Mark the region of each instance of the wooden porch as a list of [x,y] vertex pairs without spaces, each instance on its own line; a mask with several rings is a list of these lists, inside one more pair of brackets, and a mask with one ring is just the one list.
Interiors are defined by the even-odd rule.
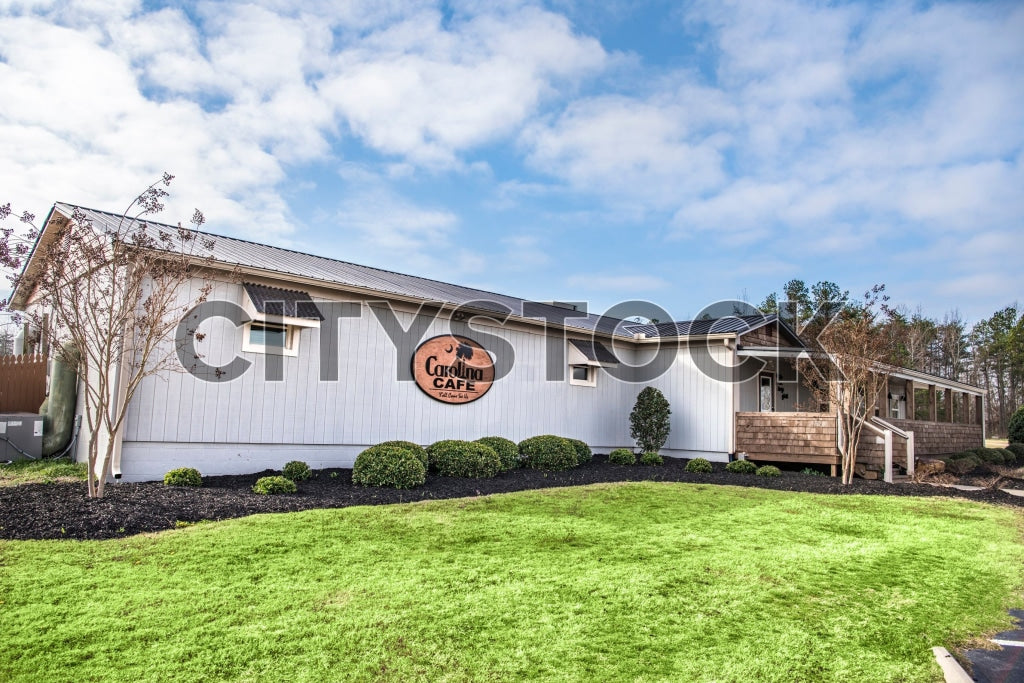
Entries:
[[800,463],[829,465],[834,477],[841,462],[837,445],[837,427],[835,414],[815,412],[737,412],[736,417],[736,453],[745,452],[748,459],[756,461]]
[[[885,420],[876,416],[869,419],[862,431],[857,460],[856,473],[865,478],[878,478],[884,475],[888,481],[900,471],[913,475],[916,457],[942,455],[982,446],[984,442],[981,425],[964,422],[894,419]],[[748,459],[755,461],[828,465],[834,477],[842,463],[838,448],[838,431],[835,413],[819,412],[736,412],[736,453],[745,453]]]

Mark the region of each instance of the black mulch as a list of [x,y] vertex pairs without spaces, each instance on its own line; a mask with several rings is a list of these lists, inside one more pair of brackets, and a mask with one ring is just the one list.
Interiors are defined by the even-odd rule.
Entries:
[[297,495],[270,496],[253,494],[251,487],[259,477],[274,473],[266,472],[248,475],[204,477],[202,488],[166,487],[160,482],[108,484],[104,499],[87,499],[85,483],[32,484],[0,488],[0,539],[106,539],[174,528],[178,522],[212,521],[263,513],[466,497],[533,489],[628,481],[665,481],[732,485],[819,493],[954,497],[990,503],[1024,506],[1024,500],[995,489],[971,492],[914,483],[888,484],[878,481],[857,480],[845,487],[835,478],[784,471],[778,479],[727,473],[722,463],[716,463],[712,474],[691,474],[683,470],[687,461],[667,458],[664,466],[623,466],[608,464],[606,456],[596,455],[594,461],[567,472],[547,472],[525,469],[509,472],[490,479],[464,479],[429,475],[425,485],[411,491],[353,486],[349,469],[318,470],[315,478],[300,483]]

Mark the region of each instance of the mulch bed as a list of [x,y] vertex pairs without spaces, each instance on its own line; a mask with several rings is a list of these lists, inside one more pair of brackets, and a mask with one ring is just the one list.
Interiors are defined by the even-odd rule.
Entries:
[[970,492],[915,483],[888,484],[878,481],[858,480],[846,487],[836,478],[787,472],[776,478],[726,473],[723,463],[715,463],[711,474],[692,474],[683,470],[687,461],[667,458],[664,466],[623,466],[608,464],[606,456],[596,455],[592,462],[566,472],[547,472],[525,469],[505,473],[490,479],[465,479],[429,475],[425,486],[410,490],[358,487],[351,483],[351,469],[321,469],[313,479],[300,483],[297,495],[270,496],[253,494],[251,487],[259,477],[276,473],[266,472],[248,475],[204,477],[202,488],[166,487],[160,482],[109,484],[104,499],[87,499],[85,483],[31,484],[0,488],[0,539],[107,539],[174,528],[178,522],[214,521],[262,513],[299,511],[308,509],[401,503],[433,499],[448,499],[543,488],[630,481],[664,481],[743,486],[816,493],[954,497],[990,503],[1024,507],[1024,499],[996,490]]

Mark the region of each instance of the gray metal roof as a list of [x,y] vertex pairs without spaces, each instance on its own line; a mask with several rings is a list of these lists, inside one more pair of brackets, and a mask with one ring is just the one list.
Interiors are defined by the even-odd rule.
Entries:
[[630,324],[625,328],[632,333],[642,333],[649,337],[699,336],[713,334],[744,333],[776,321],[777,315],[747,315],[745,316],[734,316],[652,324]]
[[[192,231],[213,239],[212,258],[226,265],[254,268],[278,274],[285,280],[289,275],[313,279],[332,284],[433,302],[504,314],[509,311],[518,316],[545,319],[563,324],[567,327],[610,335],[615,334],[629,336],[642,331],[649,337],[666,337],[750,331],[766,321],[763,316],[748,316],[647,325],[640,325],[604,316],[585,314],[558,306],[343,261],[202,231]],[[77,209],[99,229],[110,231],[117,230],[125,218],[121,215],[58,201],[53,208],[68,217]],[[155,235],[159,231],[177,230],[177,226],[152,221],[127,219],[137,226],[144,226]]]
[[[312,278],[323,282],[401,296],[504,314],[509,311],[518,316],[563,321],[567,327],[613,334],[620,320],[589,314],[578,317],[564,317],[581,314],[560,307],[510,296],[371,267],[202,231],[193,231],[214,239],[211,256],[217,261],[228,265],[255,268],[281,274]],[[53,208],[70,218],[76,208],[99,229],[116,230],[123,219],[122,215],[59,202]],[[137,225],[144,225],[155,234],[159,230],[177,230],[176,226],[145,220],[133,222]]]

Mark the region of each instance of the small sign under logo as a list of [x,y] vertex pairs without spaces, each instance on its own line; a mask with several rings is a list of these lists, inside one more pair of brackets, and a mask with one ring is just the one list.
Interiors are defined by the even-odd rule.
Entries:
[[426,340],[416,349],[412,361],[412,374],[419,388],[431,397],[439,401],[452,404],[469,403],[483,396],[490,388],[494,380],[495,372],[493,361],[489,353],[473,339],[455,335],[442,335]]

